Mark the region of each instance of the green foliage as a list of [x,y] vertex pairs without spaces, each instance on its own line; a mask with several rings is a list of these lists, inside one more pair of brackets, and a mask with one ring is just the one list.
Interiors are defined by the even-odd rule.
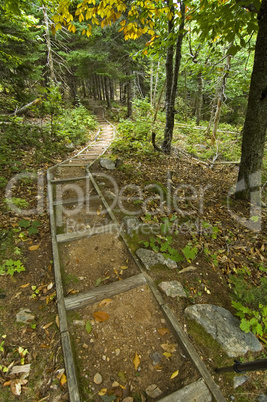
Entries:
[[187,261],[191,262],[195,259],[198,252],[198,248],[195,246],[190,242],[188,242],[188,243],[182,250],[183,253]]
[[261,273],[259,284],[253,284],[252,278],[252,274],[251,269],[245,266],[242,268],[237,270],[235,274],[229,276],[230,283],[233,290],[235,299],[246,305],[249,305],[256,309],[259,303],[263,303],[267,305],[267,280],[266,276],[261,275],[267,272],[266,268],[262,264],[258,268]]
[[28,229],[27,230],[29,235],[36,234],[38,233],[38,227],[41,226],[41,222],[36,220],[31,222],[29,220],[23,219],[17,223],[22,228]]
[[5,203],[7,204],[7,208],[10,210],[14,206],[19,209],[23,209],[28,208],[29,204],[26,200],[21,198],[12,197],[10,198],[6,198]]
[[143,241],[139,242],[141,243],[146,247],[150,247],[153,251],[157,252],[161,252],[164,256],[165,258],[170,259],[176,262],[182,261],[184,260],[183,256],[179,253],[177,249],[173,247],[173,243],[174,239],[173,236],[168,236],[164,237],[160,235],[155,236],[157,237],[150,237],[148,241]]
[[16,260],[10,259],[5,261],[4,262],[1,266],[0,264],[0,275],[9,275],[13,276],[15,272],[21,273],[19,272],[25,271],[25,267],[22,264],[20,260]]
[[152,145],[150,143],[150,139],[152,119],[152,110],[150,105],[147,100],[140,100],[138,99],[134,101],[134,108],[133,119],[129,119],[120,121],[118,128],[118,136],[113,143],[112,146],[113,151],[118,153],[127,152],[133,152],[138,154],[149,153],[153,151]]
[[251,331],[255,334],[263,337],[267,337],[267,305],[259,304],[257,310],[253,310],[239,302],[232,301],[232,305],[237,311],[236,315],[241,318],[241,322],[240,327],[243,331],[247,333]]

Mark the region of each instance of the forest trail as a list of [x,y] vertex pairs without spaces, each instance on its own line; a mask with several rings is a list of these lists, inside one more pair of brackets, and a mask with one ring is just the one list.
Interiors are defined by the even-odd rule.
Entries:
[[96,137],[88,146],[71,158],[56,165],[48,170],[48,191],[54,263],[60,330],[68,384],[70,401],[136,401],[192,401],[225,400],[221,392],[177,320],[137,258],[132,254],[116,219],[101,191],[101,187],[105,186],[107,177],[103,174],[91,174],[90,167],[109,147],[115,134],[115,128],[104,118],[100,108],[96,113],[100,128]]

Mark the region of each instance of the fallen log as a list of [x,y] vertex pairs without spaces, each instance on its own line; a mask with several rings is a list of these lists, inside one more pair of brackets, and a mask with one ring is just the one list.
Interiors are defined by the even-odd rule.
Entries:
[[38,98],[33,101],[27,104],[21,108],[14,111],[11,115],[14,116],[20,115],[25,113],[30,107],[40,104],[42,102],[42,98]]

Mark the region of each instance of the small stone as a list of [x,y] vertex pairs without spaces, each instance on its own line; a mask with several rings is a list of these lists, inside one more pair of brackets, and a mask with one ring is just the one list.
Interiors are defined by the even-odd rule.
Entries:
[[244,384],[249,378],[248,376],[235,376],[234,379],[234,389],[235,389],[240,386]]
[[102,357],[103,362],[104,361],[106,361],[106,356],[104,354]]
[[85,325],[85,321],[83,320],[74,320],[73,323],[73,325],[78,326],[84,326]]
[[180,274],[184,273],[191,272],[195,271],[197,268],[193,266],[189,266],[183,269],[178,272]]
[[131,397],[127,397],[123,399],[122,402],[132,402],[135,400]]
[[94,376],[94,383],[98,385],[102,383],[103,379],[100,373],[96,373]]
[[173,281],[160,282],[159,287],[166,295],[174,298],[175,297],[184,297],[186,298],[187,296],[180,282],[179,282],[175,280]]
[[154,266],[158,264],[165,265],[170,269],[174,269],[178,267],[177,266],[176,262],[170,259],[166,259],[163,254],[159,253],[155,253],[154,251],[142,248],[141,248],[136,251],[137,255],[140,259],[144,265],[147,270],[149,270]]
[[118,356],[120,355],[120,349],[115,349],[115,355]]
[[106,158],[101,158],[100,161],[100,165],[104,168],[108,170],[114,170],[116,166],[115,167],[115,162],[110,159]]
[[153,352],[155,353],[151,353],[150,356],[150,357],[152,361],[153,366],[157,365],[160,361],[162,357],[162,355],[158,352]]
[[34,320],[35,318],[35,316],[31,314],[31,310],[26,308],[22,309],[16,314],[16,321],[19,322],[26,324]]
[[162,392],[159,387],[155,384],[151,384],[151,385],[147,387],[145,391],[148,396],[152,398],[156,398],[160,396],[162,393]]
[[82,345],[84,349],[88,349],[88,345],[84,343],[83,345]]

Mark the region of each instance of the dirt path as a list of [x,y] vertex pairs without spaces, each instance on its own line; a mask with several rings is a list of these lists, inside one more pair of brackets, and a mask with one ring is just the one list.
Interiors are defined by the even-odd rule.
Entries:
[[90,170],[90,166],[109,146],[115,134],[115,128],[98,111],[97,115],[101,128],[93,142],[74,157],[55,166],[48,171],[48,181],[51,227],[60,328],[70,399],[72,401],[155,401],[190,401],[225,400],[220,391],[176,319],[138,260],[130,251],[113,214],[110,210],[95,179]]

